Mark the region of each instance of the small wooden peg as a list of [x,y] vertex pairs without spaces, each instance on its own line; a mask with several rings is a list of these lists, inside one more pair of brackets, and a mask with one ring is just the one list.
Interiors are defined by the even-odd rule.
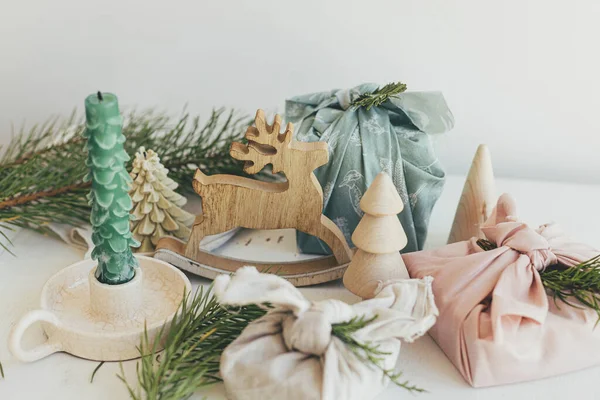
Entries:
[[481,144],[477,150],[467,177],[456,212],[454,220],[449,237],[448,243],[452,243],[467,240],[473,237],[483,238],[484,236],[480,228],[483,223],[487,220],[497,200],[492,162],[489,150],[486,145]]
[[399,251],[407,245],[407,237],[396,214],[403,210],[403,203],[390,177],[386,173],[382,172],[377,176],[361,199],[360,206],[365,213],[352,236],[352,240],[358,249],[344,274],[343,283],[348,290],[364,299],[375,297],[384,281],[392,279],[408,279],[409,276]]

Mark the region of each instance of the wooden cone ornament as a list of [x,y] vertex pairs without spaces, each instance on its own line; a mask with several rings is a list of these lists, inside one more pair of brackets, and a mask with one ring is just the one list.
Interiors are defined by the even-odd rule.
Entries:
[[130,174],[133,180],[133,184],[130,192],[134,205],[131,215],[131,227],[134,238],[142,243],[137,252],[153,252],[160,238],[171,235],[184,240],[188,238],[195,216],[181,209],[187,199],[174,191],[179,185],[167,176],[168,171],[160,162],[158,155],[152,150],[145,150],[142,146],[136,154],[133,164],[133,168]]
[[486,145],[480,144],[477,150],[467,177],[456,212],[454,220],[448,240],[449,244],[461,241],[468,240],[473,237],[483,238],[484,236],[480,227],[488,218],[497,200],[492,162],[489,150]]
[[384,172],[380,172],[376,177],[360,201],[360,207],[365,213],[352,236],[352,240],[358,249],[344,274],[343,283],[348,290],[364,299],[372,298],[376,295],[383,282],[392,279],[408,279],[409,276],[399,251],[407,245],[407,237],[397,216],[404,208],[402,201],[390,177]]

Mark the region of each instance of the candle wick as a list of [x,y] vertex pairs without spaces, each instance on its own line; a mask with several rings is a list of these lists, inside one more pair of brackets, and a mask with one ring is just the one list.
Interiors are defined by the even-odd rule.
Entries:
[[99,91],[97,92],[97,96],[99,100],[99,101],[103,101],[103,97],[101,91]]

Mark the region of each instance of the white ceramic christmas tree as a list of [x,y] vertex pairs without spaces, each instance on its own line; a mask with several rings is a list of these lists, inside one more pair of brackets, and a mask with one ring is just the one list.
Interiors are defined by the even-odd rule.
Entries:
[[392,279],[409,279],[408,273],[399,251],[407,245],[407,237],[397,216],[405,207],[390,177],[384,172],[380,172],[376,177],[360,201],[360,207],[365,213],[352,236],[352,240],[358,249],[344,274],[343,283],[348,290],[364,299],[371,298],[375,296],[383,282]]
[[134,181],[130,192],[134,207],[131,213],[132,217],[131,228],[134,238],[142,243],[137,252],[153,252],[159,239],[165,236],[174,236],[181,239],[186,240],[190,233],[190,228],[194,220],[195,216],[181,209],[186,202],[186,198],[175,192],[178,184],[167,176],[168,171],[160,162],[158,155],[153,150],[145,150],[142,146],[136,154],[130,175]]

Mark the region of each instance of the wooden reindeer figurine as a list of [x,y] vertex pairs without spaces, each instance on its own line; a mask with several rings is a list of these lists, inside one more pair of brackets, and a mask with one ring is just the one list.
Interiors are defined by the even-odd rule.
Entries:
[[[352,254],[339,228],[323,214],[323,191],[313,171],[328,162],[327,144],[323,142],[304,143],[293,140],[293,126],[288,122],[285,132],[281,133],[281,118],[277,114],[272,125],[267,124],[263,110],[257,110],[254,126],[249,127],[245,136],[249,144],[234,142],[229,152],[233,158],[245,161],[244,171],[249,174],[255,174],[271,163],[273,173],[284,172],[286,182],[264,182],[244,177],[229,175],[217,175],[207,176],[199,168],[194,177],[193,188],[202,198],[202,214],[196,217],[189,240],[183,250],[170,238],[157,247],[184,255],[190,261],[202,266],[218,263],[218,267],[229,271],[241,266],[228,259],[210,259],[200,248],[200,242],[205,236],[221,233],[236,227],[256,229],[270,229],[293,228],[320,238],[331,248],[336,264],[320,260],[286,264],[304,267],[288,270],[296,272],[316,273],[324,268],[344,266],[351,261]],[[296,280],[295,284],[310,284],[341,277],[343,269],[335,273],[316,279]],[[281,270],[282,264],[275,264],[276,271],[285,277]],[[204,276],[214,277],[200,271],[194,271]]]

